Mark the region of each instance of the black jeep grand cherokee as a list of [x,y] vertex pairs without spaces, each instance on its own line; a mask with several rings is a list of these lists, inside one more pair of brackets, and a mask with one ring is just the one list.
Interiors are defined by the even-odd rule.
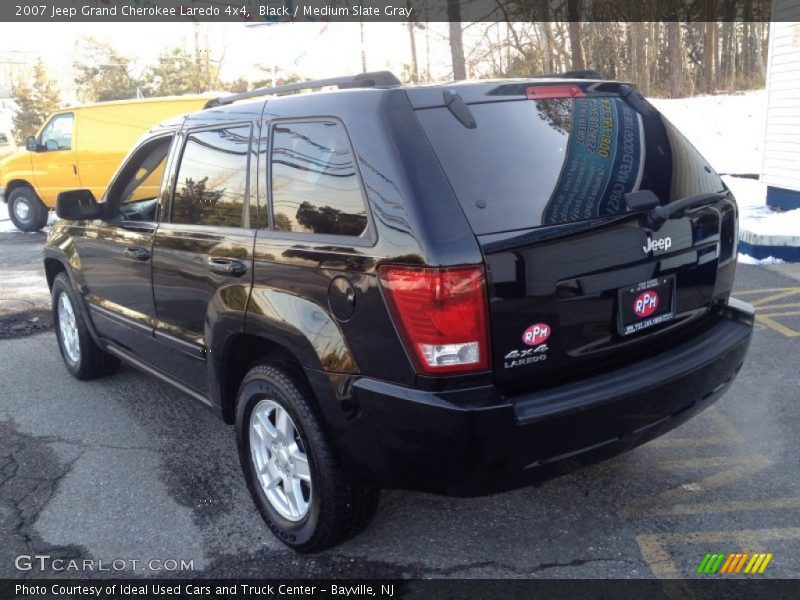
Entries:
[[[600,80],[545,78],[406,87],[385,72],[263,89],[213,101],[205,110],[156,127],[129,153],[99,204],[85,189],[62,193],[57,201],[60,221],[51,231],[44,253],[59,345],[68,370],[81,380],[106,375],[124,360],[182,389],[235,425],[241,460],[253,498],[274,534],[299,552],[317,551],[343,541],[364,527],[374,512],[379,487],[399,487],[468,496],[503,490],[632,448],[673,428],[721,397],[743,364],[754,320],[750,308],[730,298],[737,256],[737,206],[720,178],[684,137],[629,85]],[[325,93],[279,95],[325,85],[342,89]]]

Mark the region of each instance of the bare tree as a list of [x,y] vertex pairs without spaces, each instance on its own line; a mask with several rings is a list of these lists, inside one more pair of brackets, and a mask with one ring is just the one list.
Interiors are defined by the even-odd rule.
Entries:
[[466,79],[466,67],[464,55],[463,40],[463,34],[462,30],[460,4],[459,0],[447,0],[447,10],[449,25],[449,39],[453,72],[453,77],[455,81]]
[[[416,22],[409,18],[407,25],[410,43],[412,61],[411,76],[412,82],[417,83],[419,80],[419,70],[415,34]],[[411,10],[411,1],[407,0],[407,7]]]
[[569,25],[569,34],[572,56],[572,68],[575,70],[584,70],[586,67],[583,48],[581,16],[581,0],[568,0],[567,6]]

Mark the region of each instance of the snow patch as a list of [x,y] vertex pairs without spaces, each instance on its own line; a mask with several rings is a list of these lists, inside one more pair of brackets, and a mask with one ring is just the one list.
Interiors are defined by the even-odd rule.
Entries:
[[771,256],[760,260],[743,253],[739,253],[737,259],[740,264],[759,265],[783,264],[786,262],[784,260],[777,258]]
[[759,174],[762,169],[763,145],[765,133],[767,95],[764,89],[739,94],[704,96],[675,99],[650,99],[651,103],[690,140],[697,149],[709,162],[714,169],[721,173],[746,174]]
[[[736,198],[740,211],[740,219],[739,224],[740,232],[762,237],[777,238],[796,238],[796,244],[800,246],[800,209],[784,212],[775,211],[766,205],[766,184],[760,181],[735,177],[723,176],[723,179]],[[788,240],[784,240],[784,244],[778,243],[774,245],[785,245]]]

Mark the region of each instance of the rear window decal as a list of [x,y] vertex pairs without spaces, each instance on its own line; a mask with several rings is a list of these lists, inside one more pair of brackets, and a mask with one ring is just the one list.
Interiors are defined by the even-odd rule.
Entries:
[[[624,194],[637,189],[641,182],[644,160],[644,149],[641,116],[624,103],[613,98],[587,98],[574,100],[571,128],[565,161],[557,184],[544,213],[544,223],[551,224],[570,222],[617,214],[624,212]],[[549,107],[542,103],[540,110],[546,111]]]

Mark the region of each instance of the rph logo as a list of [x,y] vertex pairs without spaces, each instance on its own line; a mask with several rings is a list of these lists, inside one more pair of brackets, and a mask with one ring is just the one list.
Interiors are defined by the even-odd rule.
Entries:
[[659,295],[653,290],[647,290],[638,295],[633,306],[634,312],[638,318],[644,318],[653,314],[657,309],[659,305]]
[[538,323],[528,327],[523,333],[522,340],[527,346],[537,346],[544,343],[549,337],[551,333],[551,329],[548,324]]
[[657,250],[666,252],[670,249],[672,245],[672,240],[670,236],[656,240],[651,239],[649,235],[646,240],[646,244],[642,248],[644,253],[647,254],[653,251]]

